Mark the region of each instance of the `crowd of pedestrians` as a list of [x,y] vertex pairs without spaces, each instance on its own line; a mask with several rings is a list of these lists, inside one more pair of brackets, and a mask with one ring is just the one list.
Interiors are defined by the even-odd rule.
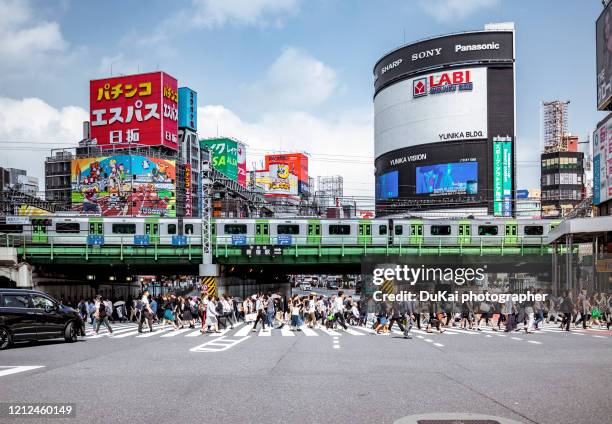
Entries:
[[612,294],[598,293],[589,296],[584,289],[574,296],[568,290],[558,297],[549,296],[547,301],[516,303],[509,298],[504,304],[485,302],[474,303],[432,302],[408,301],[404,302],[367,302],[363,300],[357,300],[341,291],[331,296],[314,295],[284,297],[279,293],[257,293],[243,299],[227,295],[217,296],[202,295],[193,297],[168,294],[153,296],[146,290],[137,297],[126,301],[120,299],[113,301],[100,295],[90,300],[82,299],[75,307],[81,314],[84,320],[92,325],[95,335],[102,325],[107,328],[110,336],[113,332],[112,323],[129,321],[138,322],[138,332],[154,331],[153,323],[160,323],[162,331],[167,326],[175,330],[186,328],[199,328],[202,334],[219,333],[221,329],[232,328],[241,320],[255,331],[259,328],[265,332],[287,325],[291,331],[302,331],[302,327],[347,330],[347,325],[366,326],[373,329],[376,334],[389,334],[395,325],[403,332],[405,338],[411,338],[410,331],[413,327],[430,332],[436,331],[443,333],[448,326],[477,331],[488,328],[494,331],[524,331],[529,334],[539,330],[544,322],[558,324],[560,328],[570,332],[571,327],[595,327],[611,329],[612,323]]

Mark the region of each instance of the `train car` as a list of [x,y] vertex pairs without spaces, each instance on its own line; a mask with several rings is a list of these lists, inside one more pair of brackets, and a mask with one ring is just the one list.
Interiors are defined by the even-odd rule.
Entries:
[[236,246],[254,244],[256,235],[255,228],[256,223],[258,224],[260,240],[265,240],[263,237],[267,235],[269,238],[269,224],[261,222],[257,222],[259,220],[251,219],[215,219],[215,230],[216,244],[221,245],[232,245]]

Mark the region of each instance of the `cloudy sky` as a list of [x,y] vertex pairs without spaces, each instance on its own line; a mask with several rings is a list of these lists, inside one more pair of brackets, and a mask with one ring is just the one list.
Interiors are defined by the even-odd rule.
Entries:
[[88,81],[95,78],[163,69],[199,93],[199,131],[201,136],[228,135],[247,142],[248,166],[257,165],[266,151],[304,151],[311,154],[310,175],[344,175],[346,195],[373,196],[373,149],[372,66],[383,53],[409,41],[446,33],[482,28],[488,22],[515,21],[517,33],[517,83],[518,187],[539,187],[540,101],[558,98],[571,100],[569,129],[584,138],[605,115],[595,107],[595,21],[602,8],[600,0],[239,0],[108,0],[101,2],[69,0],[0,0],[0,165],[24,168],[43,181],[44,158],[52,148],[74,146],[81,137],[82,121],[88,118]]

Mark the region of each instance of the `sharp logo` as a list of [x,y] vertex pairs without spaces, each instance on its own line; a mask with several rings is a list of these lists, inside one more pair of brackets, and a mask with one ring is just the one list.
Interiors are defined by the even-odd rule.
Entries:
[[381,68],[381,74],[383,74],[388,71],[398,66],[402,63],[402,59],[401,58],[399,59],[394,61]]
[[440,55],[442,48],[438,48],[427,50],[412,54],[411,59],[413,61],[414,61],[426,58]]

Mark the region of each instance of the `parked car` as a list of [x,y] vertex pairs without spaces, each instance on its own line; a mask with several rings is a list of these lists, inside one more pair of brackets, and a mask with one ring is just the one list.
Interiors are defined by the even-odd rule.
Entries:
[[84,336],[85,332],[84,322],[79,314],[75,309],[65,306],[45,293],[33,290],[15,289],[0,289],[0,350],[8,348],[15,342],[63,338],[68,342],[76,342],[79,335]]

